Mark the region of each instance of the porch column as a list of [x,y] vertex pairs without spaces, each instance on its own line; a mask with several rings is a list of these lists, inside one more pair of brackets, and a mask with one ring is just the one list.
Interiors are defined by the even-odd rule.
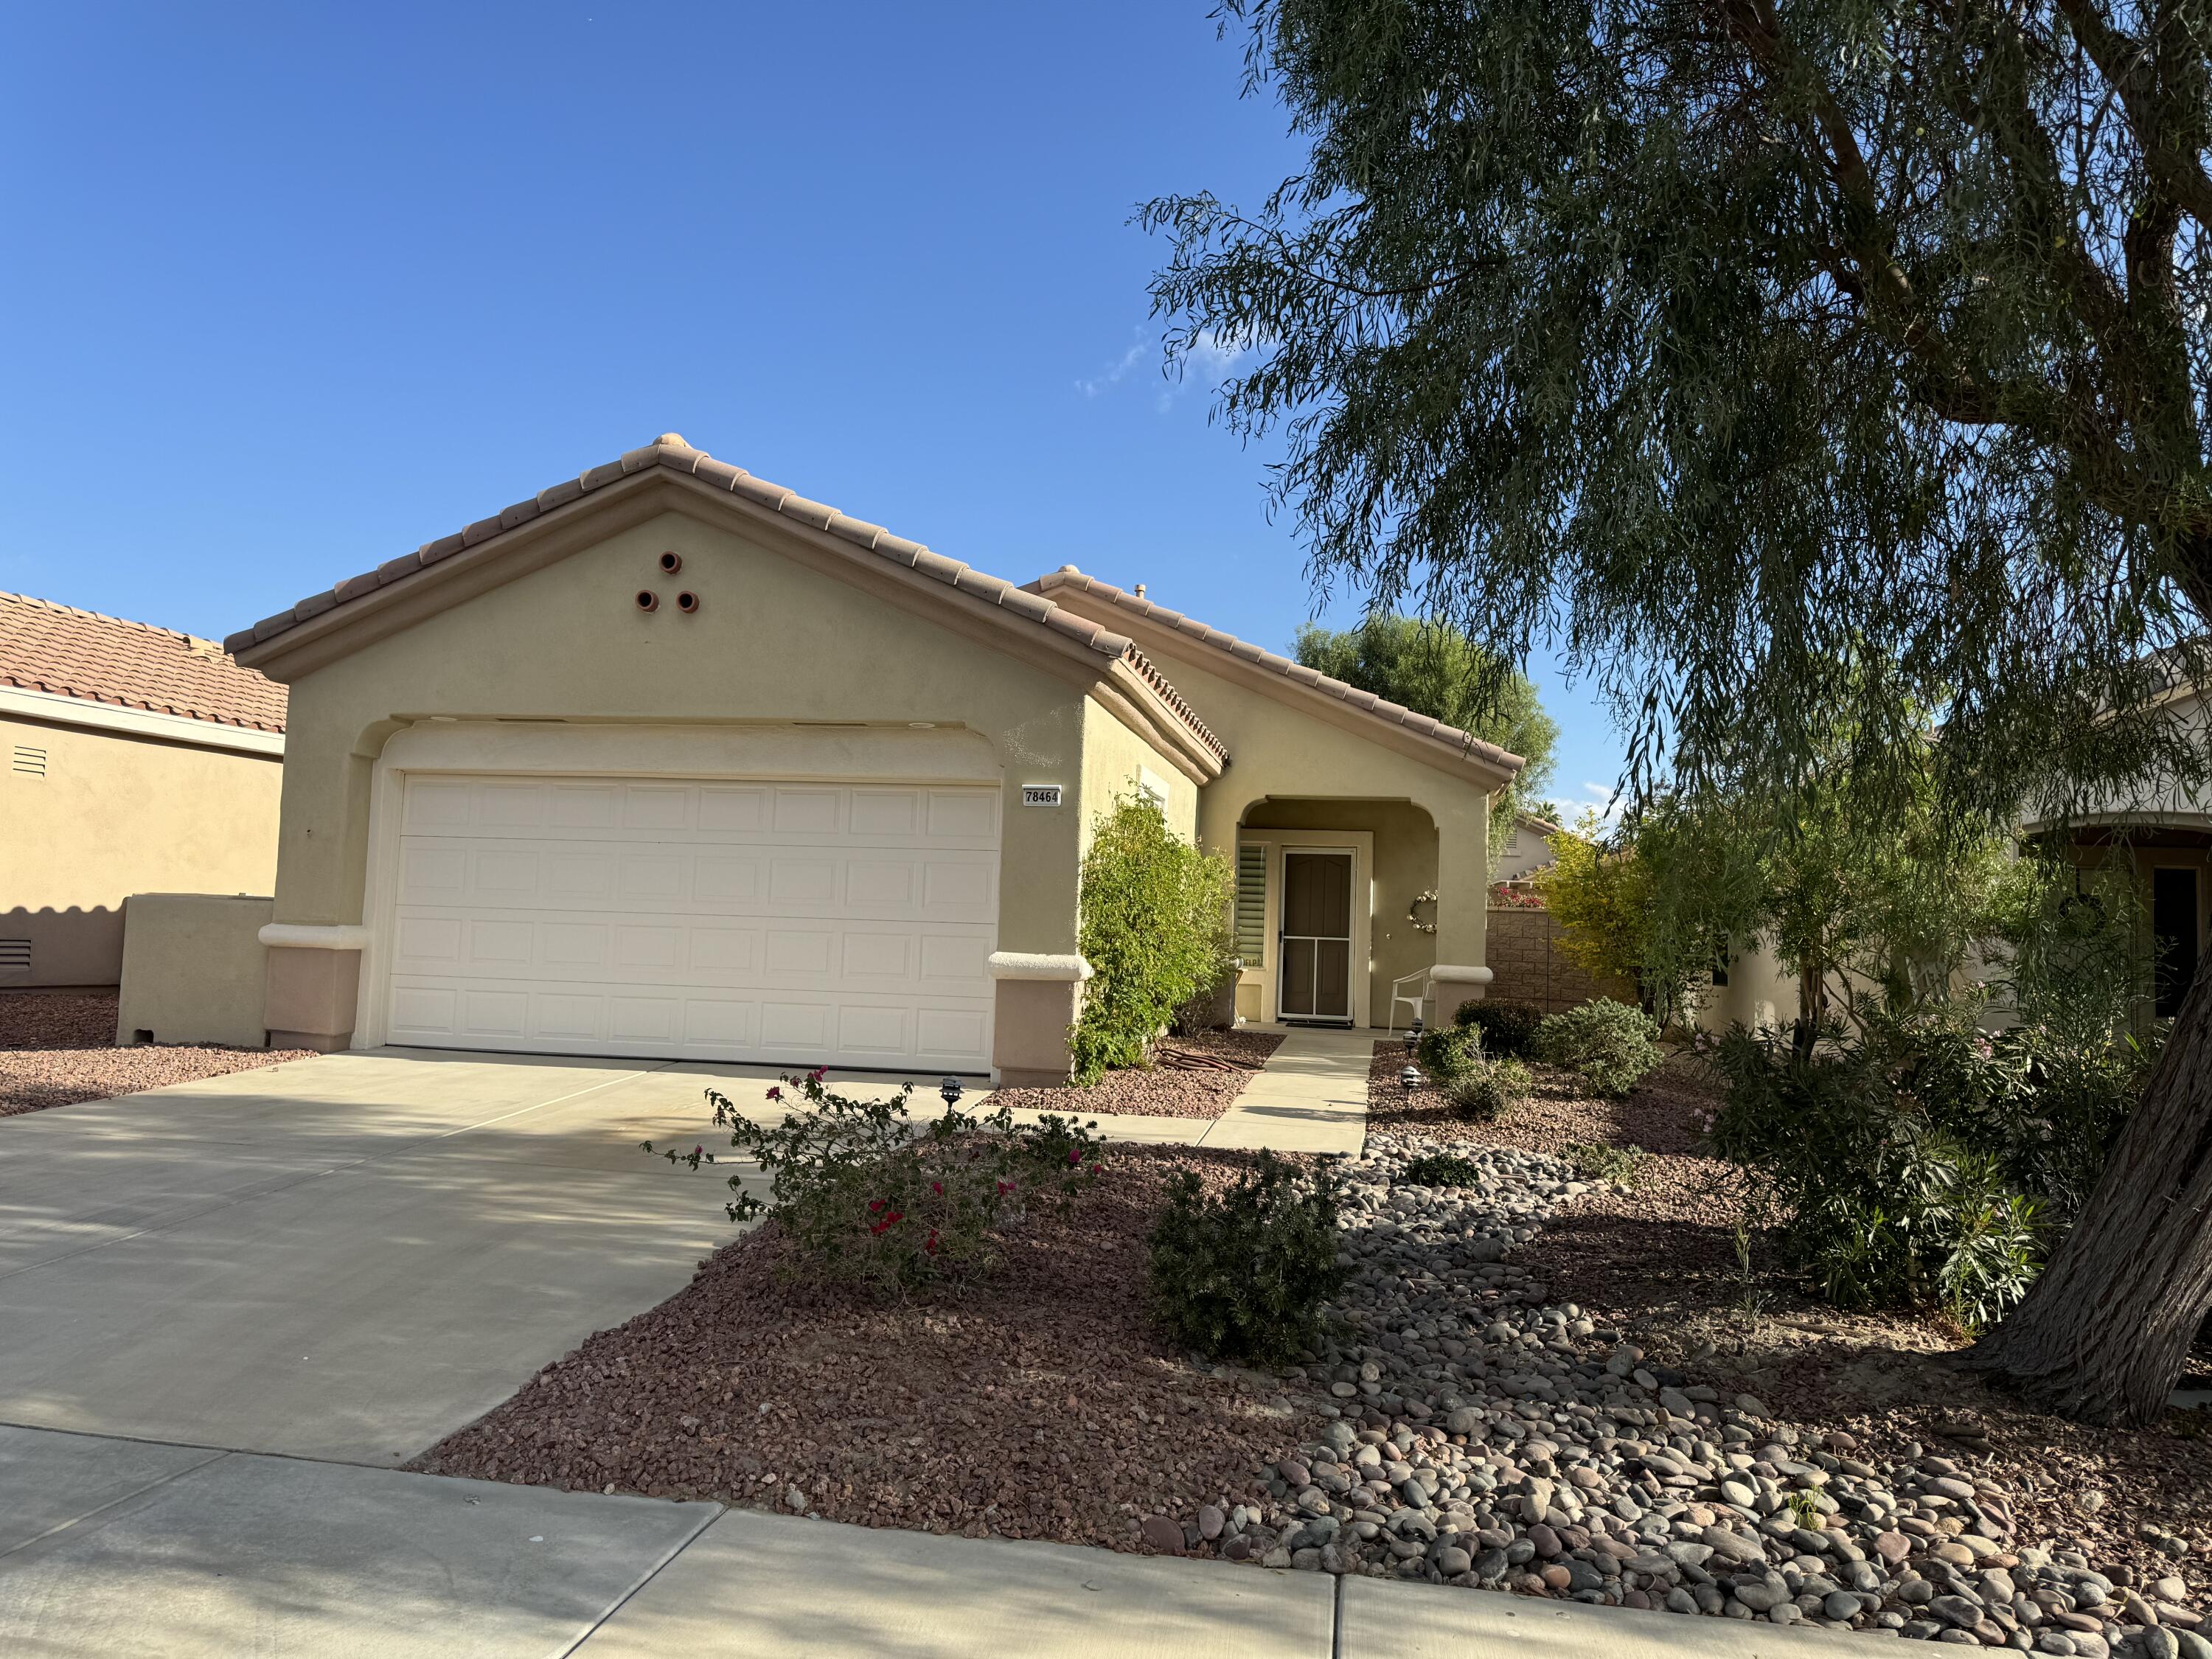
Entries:
[[1438,859],[1436,961],[1430,981],[1437,1025],[1449,1024],[1461,1003],[1482,999],[1492,975],[1486,962],[1489,861],[1486,803],[1471,808],[1425,804],[1437,828]]
[[1093,976],[1092,968],[1079,954],[998,951],[988,957],[988,971],[994,984],[994,1067],[1000,1087],[1055,1086],[1068,1082],[1072,1067],[1067,1033],[1081,1011],[1085,982]]

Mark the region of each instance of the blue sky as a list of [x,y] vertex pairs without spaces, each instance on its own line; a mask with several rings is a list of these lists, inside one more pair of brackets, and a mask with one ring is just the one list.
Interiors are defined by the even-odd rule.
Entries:
[[[16,9],[0,76],[0,205],[9,229],[0,285],[10,337],[0,392],[0,586],[216,637],[671,428],[721,457],[1013,580],[1071,562],[1278,649],[1316,608],[1298,547],[1266,511],[1261,453],[1208,423],[1205,379],[1165,383],[1145,282],[1164,248],[1126,222],[1136,202],[1179,188],[1253,203],[1296,162],[1277,106],[1238,97],[1242,58],[1194,0],[1102,6],[630,7],[550,0],[526,6],[66,6]],[[1621,748],[1599,708],[1540,661],[1531,669],[1563,730],[1558,793],[1612,784]]]

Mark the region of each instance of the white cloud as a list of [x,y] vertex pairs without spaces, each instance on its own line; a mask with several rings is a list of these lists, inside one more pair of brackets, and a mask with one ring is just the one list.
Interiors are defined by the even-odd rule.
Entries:
[[1094,377],[1077,380],[1073,385],[1085,398],[1094,398],[1122,380],[1143,362],[1148,354],[1148,344],[1140,337],[1130,345],[1118,359],[1110,363]]
[[1611,785],[1585,781],[1580,796],[1555,796],[1548,802],[1556,822],[1570,827],[1578,824],[1585,810],[1596,811],[1601,826],[1608,829],[1618,823],[1626,803]]
[[1183,374],[1163,388],[1156,401],[1156,408],[1164,414],[1195,381],[1212,392],[1234,375],[1254,352],[1255,347],[1249,341],[1238,342],[1210,329],[1199,330],[1183,356]]

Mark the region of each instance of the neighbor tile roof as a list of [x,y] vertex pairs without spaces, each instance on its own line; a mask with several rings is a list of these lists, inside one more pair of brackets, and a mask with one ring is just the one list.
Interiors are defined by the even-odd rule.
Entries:
[[1226,747],[1128,638],[1003,580],[991,576],[878,526],[799,495],[697,450],[678,434],[670,432],[641,447],[370,570],[361,573],[225,639],[226,650],[243,652],[299,625],[647,468],[659,466],[690,476],[812,528],[840,538],[969,595],[1076,640],[1103,657],[1128,660],[1178,718],[1218,759],[1227,759]]
[[1200,643],[1345,702],[1387,723],[1401,726],[1461,754],[1480,759],[1510,774],[1522,769],[1524,760],[1499,746],[1242,640],[1081,572],[1074,565],[1066,565],[1029,585],[1041,597],[1062,588],[1092,595],[1114,606],[1140,616],[1182,637]]
[[285,731],[287,688],[238,663],[211,641],[18,594],[0,592],[0,684],[276,733]]

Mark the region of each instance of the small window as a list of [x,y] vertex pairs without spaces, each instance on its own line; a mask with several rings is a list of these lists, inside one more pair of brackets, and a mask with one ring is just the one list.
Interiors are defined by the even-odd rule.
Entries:
[[1138,781],[1139,793],[1143,798],[1164,812],[1169,805],[1169,792],[1164,780],[1149,768],[1139,769]]
[[1234,915],[1236,952],[1249,969],[1264,965],[1266,927],[1266,901],[1268,850],[1265,844],[1244,844],[1238,848]]
[[45,748],[18,744],[12,750],[12,772],[28,776],[45,777],[47,770],[47,751]]
[[30,941],[27,939],[0,939],[0,976],[27,975],[31,971],[32,963]]

